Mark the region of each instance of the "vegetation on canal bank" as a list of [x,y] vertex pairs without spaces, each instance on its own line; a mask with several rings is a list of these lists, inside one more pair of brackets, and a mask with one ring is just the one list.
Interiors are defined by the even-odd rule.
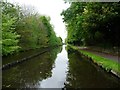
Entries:
[[63,21],[65,22],[67,31],[67,37],[65,41],[68,44],[73,45],[72,48],[76,49],[81,53],[91,58],[96,63],[97,63],[107,70],[109,70],[108,71],[112,69],[115,72],[120,74],[120,70],[119,70],[118,66],[120,66],[118,63],[102,57],[100,56],[95,55],[92,53],[87,52],[82,50],[78,50],[78,48],[73,46],[85,46],[92,47],[90,46],[96,47],[100,47],[104,49],[108,49],[108,51],[111,49],[117,48],[119,49],[115,52],[119,53],[120,41],[119,37],[120,35],[120,24],[119,26],[120,20],[120,6],[119,2],[89,2],[85,3],[81,2],[70,2],[70,7],[62,12],[61,14],[63,17]]
[[[10,66],[9,69],[10,70],[6,70],[2,71],[5,72],[1,75],[3,75],[2,80],[3,83],[1,84],[3,85],[2,88],[21,88],[26,87],[26,83],[31,83],[29,84],[34,83],[32,84],[36,83],[41,80],[49,78],[52,76],[52,69],[55,67],[53,67],[56,57],[57,59],[57,54],[61,52],[62,48],[63,47],[59,47],[57,48],[51,49],[51,50],[41,55],[40,55],[37,57],[29,59],[29,61],[27,62],[22,63],[16,66],[11,68]],[[21,83],[20,83],[19,84],[15,82],[19,82],[21,81]],[[14,54],[13,59],[15,59],[15,55]],[[29,50],[28,52],[30,52]],[[20,80],[22,79],[22,81]],[[31,73],[32,72],[34,73]],[[8,86],[10,87],[7,87]]]
[[119,67],[120,67],[120,63],[119,63],[115,61],[110,60],[106,58],[93,54],[93,53],[82,50],[75,46],[69,45],[69,46],[78,51],[82,54],[88,57],[89,58],[91,58],[94,63],[98,63],[96,64],[103,67],[101,68],[104,68],[106,71],[111,72],[112,70],[112,73],[117,74],[115,75],[120,76],[120,72]]
[[86,2],[88,3],[80,2],[70,2],[70,7],[62,12],[61,14],[63,17],[63,21],[65,22],[67,31],[67,36],[66,41],[68,44],[77,45],[94,46],[98,46],[106,48],[111,47],[109,48],[118,47],[120,46],[120,38],[119,40],[120,32],[120,24],[119,26],[120,20],[120,6],[119,2]]
[[35,11],[36,10],[32,7],[15,5],[8,2],[4,0],[2,2],[1,0],[2,6],[2,40],[0,40],[0,44],[2,44],[2,55],[6,55],[16,53],[21,50],[26,50],[39,48],[44,47],[49,47],[57,45],[61,45],[62,44],[62,40],[61,37],[57,37],[54,31],[53,25],[50,22],[50,17],[42,15],[41,15]]

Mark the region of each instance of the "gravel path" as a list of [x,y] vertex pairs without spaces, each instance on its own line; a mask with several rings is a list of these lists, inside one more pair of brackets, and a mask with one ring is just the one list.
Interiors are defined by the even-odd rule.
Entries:
[[116,61],[120,63],[120,57],[118,56],[113,55],[101,52],[92,50],[85,47],[79,47],[79,49],[81,49],[95,54],[99,56],[101,56],[105,58],[107,58],[111,60]]

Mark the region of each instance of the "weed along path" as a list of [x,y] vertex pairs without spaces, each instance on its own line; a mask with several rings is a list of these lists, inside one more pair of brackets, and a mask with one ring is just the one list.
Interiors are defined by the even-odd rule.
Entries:
[[105,58],[108,58],[109,60],[116,61],[119,63],[120,63],[120,56],[109,54],[97,51],[86,48],[83,48],[79,47],[79,49],[89,52],[90,52],[96,55],[101,56]]
[[103,53],[88,49],[84,47],[78,47],[69,45],[70,47],[76,50],[80,53],[85,56],[95,64],[103,69],[108,72],[111,73],[120,78],[120,67],[119,56],[114,56],[109,54]]
[[67,46],[64,45],[53,49],[52,49],[49,51],[35,57],[34,57],[27,61],[16,65],[16,66],[10,68],[2,71],[3,80],[2,87],[5,88],[47,88],[120,88],[120,80],[116,77],[113,75],[108,73],[100,68],[96,66],[89,60],[80,54],[80,53],[73,49]]

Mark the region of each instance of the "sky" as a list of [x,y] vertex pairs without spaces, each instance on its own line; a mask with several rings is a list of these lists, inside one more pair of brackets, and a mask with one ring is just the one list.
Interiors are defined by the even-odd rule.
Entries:
[[65,29],[65,24],[63,23],[62,16],[60,16],[60,14],[62,11],[63,10],[67,9],[70,5],[67,3],[68,4],[64,3],[64,0],[7,0],[7,1],[12,3],[16,3],[20,5],[24,5],[22,6],[26,5],[30,6],[29,5],[34,7],[38,12],[39,13],[43,15],[50,16],[51,20],[51,24],[53,24],[55,33],[57,34],[55,35],[62,37],[63,41],[66,37],[67,35],[67,33]]

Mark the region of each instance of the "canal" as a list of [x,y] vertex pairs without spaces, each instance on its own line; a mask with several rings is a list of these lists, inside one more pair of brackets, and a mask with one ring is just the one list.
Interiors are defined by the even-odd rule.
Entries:
[[[86,58],[76,51],[75,51],[70,48],[63,45],[63,46],[55,48],[49,51],[31,59],[25,62],[19,64],[6,70],[3,70],[2,73],[2,87],[5,88],[116,88],[120,87],[119,80],[114,76],[104,71],[100,68],[96,66]],[[13,57],[12,59],[14,60],[15,58]],[[29,51],[28,51],[29,53],[31,52]],[[5,60],[4,57],[3,60]],[[4,61],[7,62],[7,61],[8,60]]]

